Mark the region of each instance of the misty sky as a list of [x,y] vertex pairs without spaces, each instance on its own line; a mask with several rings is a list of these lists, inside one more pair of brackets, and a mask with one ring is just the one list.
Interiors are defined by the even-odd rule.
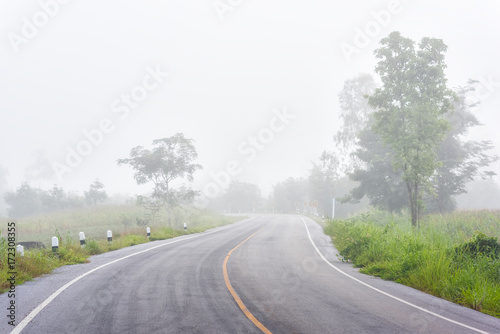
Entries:
[[[498,110],[500,103],[500,50],[498,33],[500,29],[500,4],[496,1],[381,1],[281,0],[99,1],[56,0],[26,1],[0,0],[0,166],[8,172],[7,189],[15,189],[28,177],[33,185],[45,188],[57,184],[69,190],[84,191],[95,178],[100,178],[109,193],[140,193],[151,187],[136,187],[130,168],[117,166],[116,159],[127,157],[131,148],[138,145],[149,146],[153,140],[181,132],[194,140],[204,170],[195,174],[195,186],[200,190],[211,180],[210,175],[225,170],[230,162],[240,166],[232,179],[259,184],[266,194],[276,182],[290,176],[304,176],[323,150],[333,149],[333,135],[338,129],[338,94],[344,82],[362,72],[374,73],[375,60],[373,52],[381,38],[396,30],[417,41],[424,37],[442,38],[449,48],[446,54],[447,72],[450,87],[465,85],[469,77],[484,82],[478,98],[482,103],[476,115],[486,125],[472,135],[480,139],[491,139],[497,148],[494,153],[500,154],[500,138]],[[79,150],[86,155],[70,159],[72,167],[66,162],[69,152]],[[29,169],[38,160],[44,168]],[[53,171],[58,166],[60,179]]]

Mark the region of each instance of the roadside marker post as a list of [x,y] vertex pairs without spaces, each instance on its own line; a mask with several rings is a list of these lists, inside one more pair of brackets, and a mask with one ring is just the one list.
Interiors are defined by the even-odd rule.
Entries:
[[85,236],[84,232],[80,232],[79,235],[80,240],[80,244],[82,248],[86,246]]
[[187,231],[187,223],[184,222],[184,230]]
[[52,251],[56,253],[58,252],[59,242],[58,238],[54,236],[53,238],[52,236]]
[[19,254],[20,252],[20,256],[24,256],[24,247],[21,245],[17,245],[16,250]]
[[109,230],[107,232],[107,238],[108,242],[110,242],[111,244],[112,240],[112,232],[113,231]]
[[150,238],[150,234],[151,232],[150,227],[147,227],[146,231],[147,233],[147,238]]

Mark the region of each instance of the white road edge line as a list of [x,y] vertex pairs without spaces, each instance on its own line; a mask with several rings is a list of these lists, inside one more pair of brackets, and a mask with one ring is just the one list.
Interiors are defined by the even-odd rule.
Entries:
[[230,224],[229,226],[223,227],[204,233],[200,233],[193,236],[187,237],[169,242],[146,249],[126,256],[112,261],[104,264],[89,271],[75,278],[60,288],[55,292],[51,295],[43,302],[32,311],[9,333],[11,334],[19,334],[33,319],[40,312],[56,298],[60,294],[69,287],[81,279],[90,274],[109,265],[116,263],[123,260],[149,251],[158,248],[173,244],[179,242],[196,238],[217,232],[221,231],[234,226],[234,224]]
[[312,245],[321,258],[323,260],[331,267],[336,270],[340,273],[346,276],[371,289],[389,297],[400,302],[424,312],[432,315],[452,323],[483,334],[491,334],[481,330],[467,325],[443,316],[411,303],[390,294],[372,286],[348,274],[337,267],[327,260],[320,251],[312,240],[311,235],[307,226],[306,222],[303,217],[300,217],[302,220],[306,229],[309,239]]

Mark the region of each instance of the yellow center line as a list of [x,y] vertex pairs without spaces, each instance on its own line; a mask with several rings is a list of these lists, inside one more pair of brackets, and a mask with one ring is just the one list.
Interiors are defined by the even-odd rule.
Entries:
[[239,247],[251,238],[262,230],[262,229],[251,235],[231,250],[227,255],[224,261],[223,266],[223,272],[225,283],[229,291],[242,311],[254,324],[257,327],[264,333],[268,334],[272,334],[263,324],[258,321],[255,317],[247,308],[232,286],[229,279],[227,269],[227,263],[231,254]]

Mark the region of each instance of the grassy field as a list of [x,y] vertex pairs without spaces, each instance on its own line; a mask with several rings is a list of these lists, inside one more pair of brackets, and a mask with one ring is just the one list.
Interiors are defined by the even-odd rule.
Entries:
[[[159,212],[155,220],[148,219],[146,210],[140,206],[132,205],[104,205],[77,209],[65,210],[22,218],[16,221],[17,235],[17,241],[38,241],[50,246],[51,238],[57,234],[65,236],[69,233],[73,238],[78,238],[78,233],[83,231],[87,238],[106,239],[106,230],[112,230],[114,235],[141,230],[145,231],[147,225],[152,229],[168,226],[169,219],[173,229],[182,229],[185,221],[188,225],[190,230],[203,229],[220,225],[220,219],[228,219],[205,210],[199,210],[188,208],[176,207],[169,216],[165,210]],[[5,236],[6,226],[2,225],[1,233]],[[1,220],[6,222],[7,218]]]
[[361,268],[361,272],[401,283],[431,294],[500,318],[500,242],[500,211],[475,211],[473,212],[459,212],[443,215],[430,215],[423,218],[420,231],[412,230],[409,218],[377,212],[362,215],[346,220],[331,220],[325,230],[332,238],[341,258],[351,262]]
[[[47,273],[60,266],[88,262],[89,256],[155,240],[168,239],[185,234],[201,232],[208,229],[229,224],[243,218],[223,216],[212,212],[190,208],[177,208],[169,215],[165,212],[160,212],[154,221],[147,220],[146,212],[140,207],[133,205],[110,205],[106,206],[90,207],[77,210],[62,211],[15,220],[17,242],[26,241],[38,241],[45,244],[46,249],[25,251],[25,257],[16,256],[17,285]],[[0,293],[8,291],[8,258],[7,219],[1,219],[5,222],[2,226],[0,238]],[[51,252],[51,239],[54,235],[59,238],[59,251],[57,255]],[[86,235],[86,247],[82,248],[79,241],[79,234],[82,230]],[[113,230],[113,242],[108,244],[106,234],[107,230]],[[146,235],[146,227],[151,227],[151,235],[149,240]],[[184,221],[188,226],[188,232],[184,231],[183,226]],[[168,222],[170,217],[170,227]]]

